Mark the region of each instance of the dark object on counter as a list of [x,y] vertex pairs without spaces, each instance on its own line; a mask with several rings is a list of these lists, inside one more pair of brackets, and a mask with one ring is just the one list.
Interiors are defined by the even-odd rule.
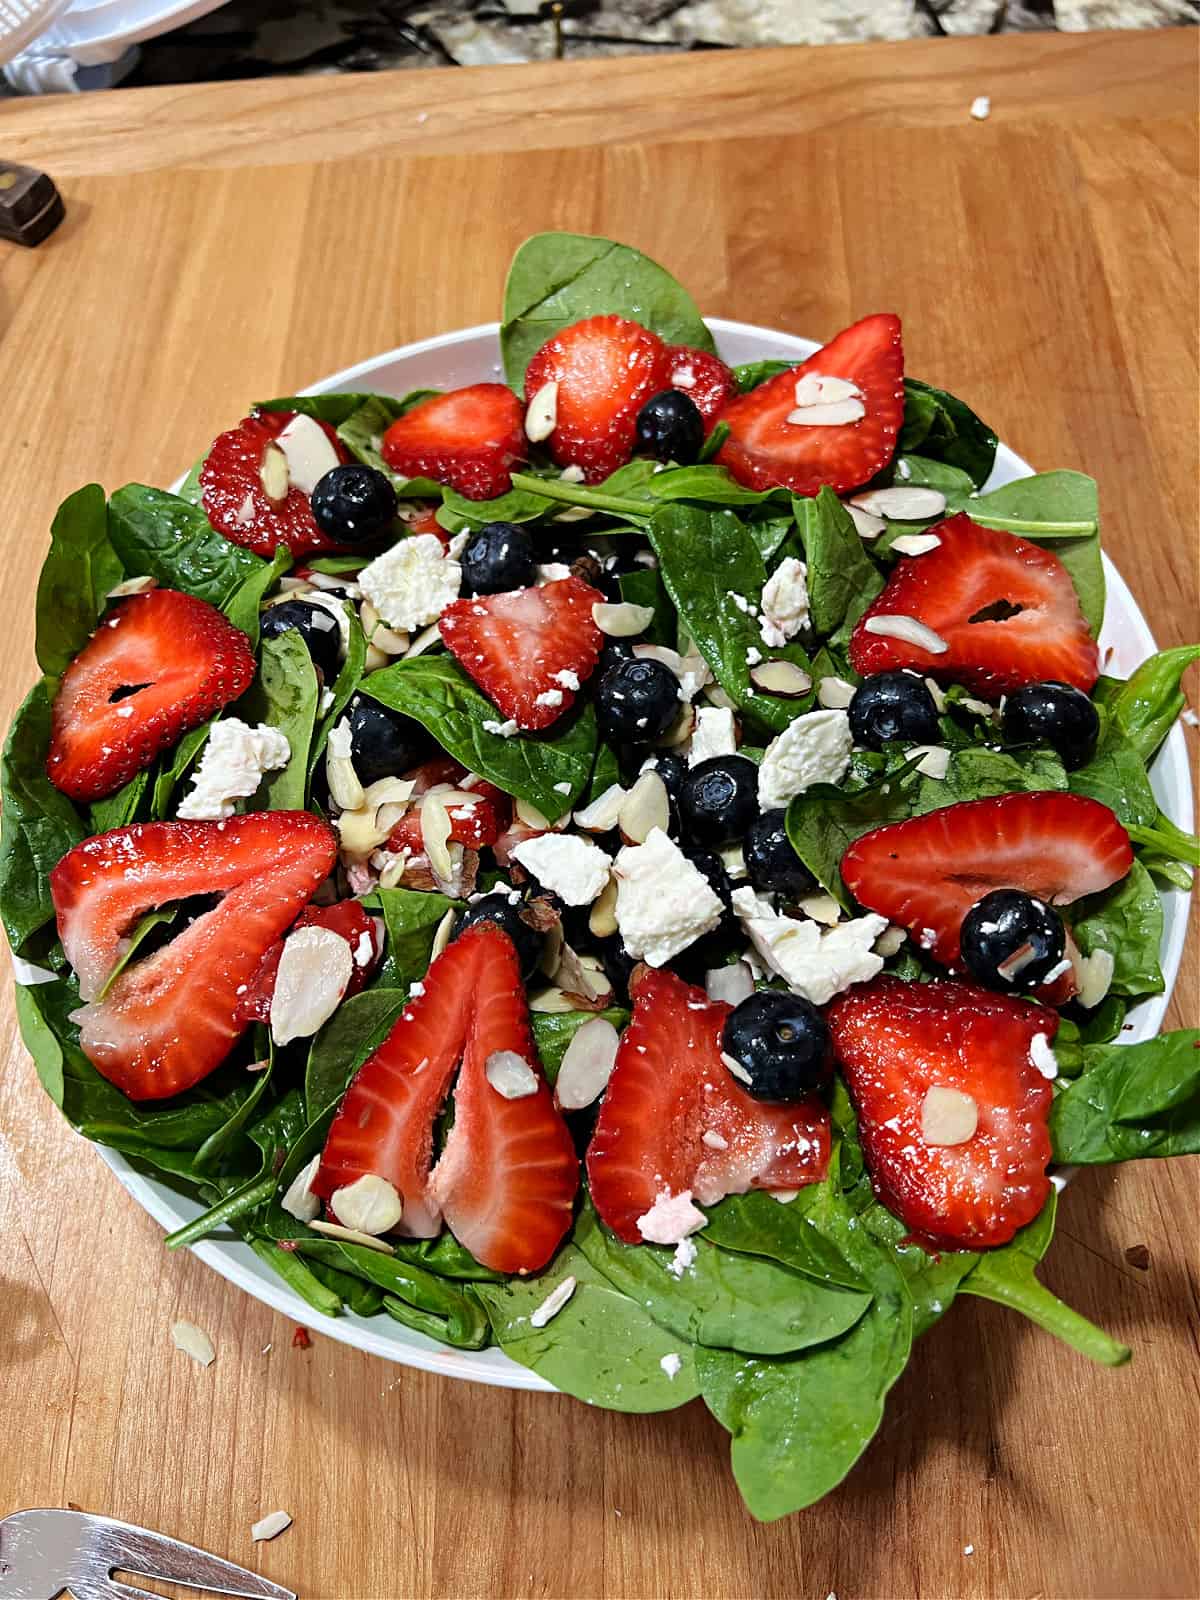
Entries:
[[28,246],[36,246],[52,232],[64,218],[65,210],[62,198],[48,175],[31,168],[0,161],[0,238]]

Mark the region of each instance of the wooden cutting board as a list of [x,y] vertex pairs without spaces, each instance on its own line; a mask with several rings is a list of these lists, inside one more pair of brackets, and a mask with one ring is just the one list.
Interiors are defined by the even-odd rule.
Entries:
[[[628,239],[671,267],[707,311],[821,337],[875,308],[901,312],[910,370],[973,400],[1007,442],[1040,467],[1078,466],[1101,479],[1107,541],[1164,647],[1196,633],[1196,34],[1027,36],[204,86],[0,103],[0,150],[55,177],[66,195],[68,221],[36,252],[0,244],[0,360],[6,403],[0,458],[0,535],[8,596],[0,655],[4,722],[32,677],[33,588],[55,504],[85,480],[168,482],[247,406],[391,345],[495,316],[507,259],[525,234],[556,226]],[[1084,1175],[1068,1193],[1046,1275],[1054,1290],[1136,1348],[1130,1369],[1101,1371],[996,1307],[968,1299],[920,1344],[865,1462],[818,1508],[768,1528],[747,1517],[729,1479],[726,1437],[698,1405],[660,1418],[602,1415],[564,1398],[515,1394],[426,1377],[320,1340],[295,1349],[290,1326],[187,1256],[166,1256],[158,1227],[136,1208],[40,1093],[4,996],[0,1130],[0,1509],[69,1502],[161,1528],[253,1564],[311,1597],[805,1597],[1194,1597],[1200,1590],[1196,1537],[1197,1164],[1151,1164]],[[219,1352],[206,1371],[170,1348],[175,1317],[204,1326]],[[1198,968],[1193,940],[1169,1021],[1196,1021]],[[249,1524],[279,1506],[296,1521],[273,1545],[251,1547]],[[992,96],[989,122],[967,115],[976,94]],[[1125,1256],[1147,1245],[1146,1271]]]

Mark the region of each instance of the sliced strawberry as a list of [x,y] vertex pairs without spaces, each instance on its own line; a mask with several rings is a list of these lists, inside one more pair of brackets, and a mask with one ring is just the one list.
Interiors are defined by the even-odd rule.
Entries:
[[637,414],[649,398],[671,386],[671,359],[660,338],[639,324],[614,315],[600,315],[574,324],[553,335],[530,360],[525,377],[525,396],[528,404],[547,383],[557,383],[556,422],[547,444],[556,462],[583,468],[586,482],[597,483],[631,458],[634,449]]
[[682,345],[667,346],[667,352],[671,365],[670,385],[689,395],[700,411],[707,431],[738,392],[737,378],[733,371],[714,354]]
[[526,449],[521,402],[506,386],[497,383],[479,383],[426,400],[391,424],[384,435],[380,453],[393,470],[408,477],[427,477],[450,486],[473,501],[494,498],[511,488],[510,468],[525,458]]
[[840,871],[858,902],[909,930],[917,944],[943,965],[952,967],[959,961],[959,933],[969,907],[995,888],[1018,888],[1059,906],[1105,889],[1129,873],[1133,859],[1128,833],[1109,809],[1093,799],[1055,790],[1002,795],[954,804],[911,819],[872,830],[855,841],[843,855]]
[[434,1237],[441,1227],[440,1205],[427,1193],[433,1153],[433,1126],[443,1106],[466,1039],[477,977],[479,945],[471,930],[452,943],[433,963],[423,981],[423,992],[410,1001],[386,1038],[356,1073],[331,1125],[313,1190],[328,1201],[338,1189],[369,1173],[387,1179],[399,1193],[404,1208],[399,1230],[411,1237]]
[[[383,944],[378,925],[357,900],[347,899],[328,906],[307,906],[288,932],[308,926],[323,927],[340,934],[350,946],[353,962],[351,976],[343,996],[346,1000],[363,989],[382,955]],[[236,1014],[240,1021],[268,1023],[276,978],[284,941],[282,937],[269,947],[244,992],[238,998]]]
[[[801,495],[815,495],[823,485],[841,493],[864,484],[891,461],[904,415],[903,362],[900,320],[893,314],[880,313],[863,319],[842,332],[807,360],[730,402],[719,419],[729,424],[730,436],[715,458],[743,485],[758,490],[781,486]],[[812,376],[846,379],[856,386],[866,413],[855,421],[821,426],[787,421],[797,407],[796,385],[800,379]]]
[[[1052,1154],[1047,1122],[1052,1096],[1051,1084],[1033,1065],[1029,1051],[1035,1035],[1054,1038],[1058,1016],[1042,1007],[955,982],[908,982],[884,975],[834,1000],[827,1014],[834,1045],[858,1112],[860,1140],[876,1193],[883,1204],[933,1247],[979,1249],[1003,1244],[1042,1210],[1051,1188],[1045,1171]],[[926,1124],[926,1095],[934,1086],[956,1091],[974,1101],[977,1129],[960,1144],[928,1143],[934,1111]]]
[[651,1210],[657,1200],[689,1192],[701,1206],[752,1189],[794,1189],[824,1178],[830,1151],[830,1117],[818,1099],[808,1099],[792,1105],[767,1104],[750,1096],[733,1078],[721,1058],[721,1032],[732,1007],[709,1000],[703,990],[689,986],[671,972],[640,966],[631,977],[632,1021],[624,1033],[587,1156],[589,1186],[598,1214],[611,1230],[629,1243],[642,1242],[637,1219]]
[[[231,541],[269,559],[281,545],[298,558],[318,552],[340,551],[345,548],[321,533],[312,515],[310,495],[289,481],[282,497],[272,497],[264,484],[263,467],[269,448],[279,451],[274,442],[296,413],[258,411],[216,438],[199,473],[203,509],[213,527]],[[328,438],[340,462],[349,461],[349,455],[330,425],[317,423]]]
[[[83,1050],[100,1072],[133,1100],[157,1099],[176,1094],[200,1081],[223,1061],[246,1025],[236,1017],[240,989],[251,982],[265,951],[287,928],[336,863],[336,837],[327,824],[307,812],[266,812],[233,817],[223,822],[193,821],[136,824],[87,839],[70,851],[52,870],[50,884],[64,950],[77,975],[85,1006],[77,1013]],[[173,901],[219,894],[219,904],[194,919],[164,947],[125,968],[102,999],[96,999],[136,925],[147,912]]]
[[452,536],[438,521],[436,514],[437,507],[431,504],[422,504],[414,505],[412,514],[404,518],[410,536],[429,534],[439,538],[443,545],[448,545]]
[[573,575],[535,588],[457,600],[443,611],[439,625],[443,641],[483,692],[498,706],[504,718],[514,720],[521,729],[533,731],[548,727],[573,706],[578,686],[594,672],[604,639],[592,616],[592,605],[603,601],[604,595]]
[[[991,699],[1031,682],[1055,680],[1089,691],[1098,677],[1099,655],[1067,570],[1053,552],[1007,532],[986,529],[962,512],[930,529],[942,543],[926,555],[899,560],[885,588],[857,623],[850,644],[850,661],[862,676],[907,666],[945,683],[956,682]],[[948,648],[937,655],[902,638],[870,631],[870,618],[912,617],[938,635]]]
[[54,785],[77,801],[90,802],[114,792],[192,728],[241,695],[253,679],[256,662],[247,636],[207,602],[170,589],[155,589],[121,600],[106,616],[63,675],[53,706],[47,773]]
[[[536,1272],[548,1262],[571,1223],[573,1203],[579,1184],[579,1164],[572,1140],[543,1075],[530,1031],[519,960],[511,939],[493,924],[485,923],[470,931],[478,950],[472,997],[472,1015],[463,1063],[454,1094],[454,1121],[430,1183],[430,1194],[439,1205],[453,1234],[480,1262],[498,1272],[521,1273]],[[500,1052],[510,1052],[531,1071],[537,1087],[510,1099],[488,1077],[488,1064]]]

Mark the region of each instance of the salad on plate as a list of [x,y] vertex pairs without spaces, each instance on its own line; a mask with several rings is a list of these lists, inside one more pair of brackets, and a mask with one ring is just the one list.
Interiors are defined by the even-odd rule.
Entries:
[[1132,1007],[1162,990],[1163,888],[1188,888],[1200,846],[1159,809],[1146,770],[1185,704],[1179,680],[1200,647],[1162,651],[1119,680],[1096,644],[1106,602],[1095,483],[1079,472],[1049,471],[989,490],[997,439],[967,404],[905,373],[899,318],[867,314],[807,358],[727,366],[688,294],[660,267],[624,244],[550,233],[523,244],[510,268],[500,337],[504,380],[408,394],[328,393],[264,401],[215,439],[179,489],[83,487],[57,512],[37,594],[37,682],[4,746],[0,910],[15,958],[19,1025],[44,1087],[74,1127],[205,1206],[168,1244],[239,1237],[317,1312],[389,1319],[466,1352],[490,1345],[586,1403],[646,1413],[701,1399],[731,1435],[734,1477],[753,1515],[769,1520],[811,1504],[844,1478],[871,1438],[914,1342],[964,1293],[997,1301],[1112,1367],[1131,1352],[1054,1297],[1036,1275],[1055,1228],[1057,1168],[1200,1151],[1200,1032],[1121,1042]]

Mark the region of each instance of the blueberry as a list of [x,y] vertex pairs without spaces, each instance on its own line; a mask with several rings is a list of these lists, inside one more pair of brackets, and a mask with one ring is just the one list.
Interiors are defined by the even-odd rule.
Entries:
[[596,950],[605,972],[617,996],[627,998],[629,979],[638,963],[637,959],[630,955],[618,935],[605,940],[597,945]]
[[744,857],[750,881],[754,888],[765,893],[777,893],[793,900],[816,889],[816,881],[795,852],[786,830],[784,809],[774,809],[763,813],[750,824],[744,842]]
[[712,847],[740,840],[758,815],[757,789],[758,769],[747,757],[734,755],[711,757],[690,768],[681,786],[679,804],[682,828],[697,845]]
[[669,388],[651,397],[639,411],[636,422],[636,450],[662,461],[690,464],[696,461],[704,442],[704,420],[694,401],[682,391]]
[[376,540],[388,531],[396,515],[398,498],[387,476],[378,469],[359,463],[349,463],[332,468],[320,478],[313,490],[311,504],[313,517],[322,533],[341,544],[356,545]]
[[1029,990],[1040,984],[1065,960],[1066,936],[1062,918],[1045,902],[1019,889],[996,889],[971,906],[963,922],[960,937],[962,958],[972,976],[985,986],[1005,990]]
[[603,736],[616,743],[649,743],[662,736],[680,712],[679,685],[674,674],[662,663],[651,658],[630,657],[617,660],[600,678],[596,699],[597,716]]
[[685,848],[685,854],[693,866],[698,870],[721,901],[726,911],[732,910],[732,893],[730,881],[724,865],[718,856],[708,851],[689,846]]
[[416,722],[391,710],[368,696],[356,693],[348,703],[344,719],[349,726],[351,737],[351,753],[357,776],[365,786],[383,777],[399,775],[417,765],[427,754],[430,741],[423,728]]
[[925,744],[937,742],[940,733],[937,710],[929,690],[922,679],[904,671],[887,671],[869,677],[857,688],[849,707],[849,718],[852,735],[858,745],[879,751],[886,743],[897,741]]
[[454,937],[459,936],[468,928],[485,921],[494,923],[511,938],[517,950],[524,978],[531,977],[540,961],[543,949],[543,935],[522,918],[523,902],[512,900],[509,891],[502,890],[486,895],[469,905],[455,926]]
[[1096,748],[1100,725],[1098,711],[1086,693],[1062,682],[1049,681],[1022,686],[1006,698],[1002,715],[1002,730],[1005,741],[1011,744],[1045,744],[1056,751],[1068,769],[1078,768],[1090,760]]
[[745,1090],[759,1100],[792,1103],[827,1087],[832,1074],[832,1046],[828,1027],[816,1008],[806,1000],[786,992],[761,989],[740,1003],[727,1018],[722,1035],[722,1049],[750,1077]]
[[504,593],[531,586],[537,577],[533,542],[527,528],[509,522],[495,521],[483,525],[471,533],[460,557],[464,593],[478,595]]
[[260,633],[265,638],[275,638],[289,631],[297,632],[326,683],[330,683],[338,676],[341,633],[337,620],[330,610],[302,599],[289,599],[267,608],[260,620]]
[[683,781],[688,771],[687,760],[675,750],[659,752],[654,758],[654,769],[662,780],[673,806],[677,806]]

